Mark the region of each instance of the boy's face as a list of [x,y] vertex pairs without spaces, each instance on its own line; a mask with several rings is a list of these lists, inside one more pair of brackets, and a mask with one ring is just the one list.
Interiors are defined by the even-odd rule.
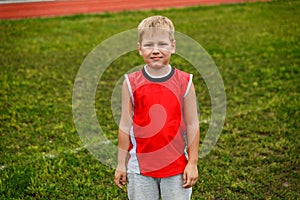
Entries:
[[159,69],[168,65],[170,60],[171,54],[176,52],[175,51],[175,40],[173,41],[170,40],[169,34],[167,31],[159,30],[146,30],[143,35],[140,43],[138,43],[138,47],[139,53],[143,58],[148,67]]

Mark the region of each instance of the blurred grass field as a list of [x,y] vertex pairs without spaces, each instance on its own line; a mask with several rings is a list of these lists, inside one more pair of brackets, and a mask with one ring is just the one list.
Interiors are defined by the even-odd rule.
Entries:
[[[65,17],[0,21],[0,132],[1,136],[0,149],[0,199],[126,199],[126,193],[116,188],[113,183],[113,170],[103,165],[84,148],[75,130],[72,113],[72,98],[73,84],[79,67],[90,51],[104,40],[115,34],[134,28],[143,18],[155,14],[165,15],[174,21],[176,30],[189,36],[201,44],[212,57],[219,69],[225,85],[227,98],[227,115],[224,129],[216,146],[210,154],[199,161],[199,181],[193,189],[193,199],[300,199],[299,163],[300,143],[300,88],[300,41],[300,1],[274,1],[272,2],[227,5],[154,11],[111,13],[95,15],[80,15]],[[117,126],[114,122],[110,106],[111,93],[116,83],[123,74],[134,66],[142,64],[142,60],[136,51],[119,58],[110,66],[99,83],[99,89],[96,95],[96,104],[98,120],[107,137],[113,141],[117,139]],[[174,55],[171,61],[172,65],[195,74],[194,83],[196,88],[200,111],[201,140],[203,141],[208,127],[210,115],[210,97],[204,82],[199,74],[181,57]]]

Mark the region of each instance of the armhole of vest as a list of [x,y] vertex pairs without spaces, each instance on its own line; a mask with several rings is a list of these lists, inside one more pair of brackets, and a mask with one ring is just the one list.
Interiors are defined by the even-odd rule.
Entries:
[[186,97],[190,89],[192,84],[193,74],[190,74],[189,82],[188,83],[186,91],[183,97]]
[[130,81],[127,74],[125,74],[125,80],[127,84],[128,89],[130,94],[130,96],[132,103],[134,103],[133,94],[131,86]]

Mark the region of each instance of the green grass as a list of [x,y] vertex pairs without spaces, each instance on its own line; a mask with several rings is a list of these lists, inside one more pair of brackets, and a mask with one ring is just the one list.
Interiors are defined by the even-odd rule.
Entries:
[[[1,136],[0,149],[0,199],[126,199],[126,193],[116,188],[113,183],[113,170],[103,165],[83,148],[74,125],[72,113],[72,90],[77,71],[87,54],[102,41],[117,33],[135,28],[140,20],[150,15],[157,14],[165,15],[172,19],[177,30],[195,39],[208,51],[217,65],[224,81],[227,97],[227,116],[223,132],[216,146],[210,154],[199,161],[199,180],[193,191],[193,199],[299,199],[300,184],[299,180],[300,124],[299,120],[300,52],[300,3],[296,1],[274,1],[266,3],[257,3],[174,9],[160,11],[124,12],[116,14],[83,15],[53,18],[0,21],[0,132]],[[96,103],[98,119],[107,136],[115,142],[117,134],[117,126],[114,122],[110,109],[110,94],[115,84],[123,73],[142,62],[137,53],[133,52],[116,60],[102,77],[96,96]],[[206,87],[200,75],[183,59],[175,55],[172,60],[173,66],[195,73],[194,83],[197,91],[201,114],[201,141],[204,139],[210,115],[210,98]]]

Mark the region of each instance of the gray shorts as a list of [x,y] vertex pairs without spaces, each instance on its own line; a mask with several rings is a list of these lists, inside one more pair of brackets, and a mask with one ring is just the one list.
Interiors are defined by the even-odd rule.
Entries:
[[155,178],[144,176],[139,174],[131,173],[127,173],[128,182],[127,189],[128,196],[129,200],[159,200],[161,196],[162,200],[190,200],[192,192],[192,188],[185,189],[181,186],[183,185],[182,174],[166,178]]

